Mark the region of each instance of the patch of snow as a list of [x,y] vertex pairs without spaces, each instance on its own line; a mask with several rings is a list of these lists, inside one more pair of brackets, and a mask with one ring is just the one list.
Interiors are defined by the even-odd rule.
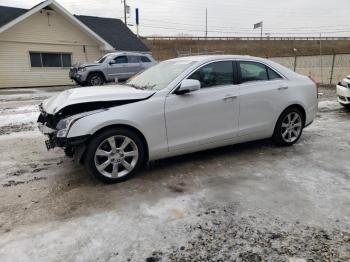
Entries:
[[7,109],[3,110],[3,112],[8,113],[20,113],[35,112],[39,112],[38,106],[36,105],[26,105],[28,106],[23,106],[16,108]]
[[342,106],[336,101],[320,101],[318,105],[318,108],[320,112],[335,111],[336,111],[342,108]]
[[25,124],[33,122],[33,123],[37,121],[38,117],[38,112],[31,112],[27,113],[18,114],[10,115],[1,115],[0,118],[0,126],[5,126],[13,124]]
[[42,257],[47,261],[125,261],[129,258],[133,261],[142,261],[151,254],[153,250],[165,249],[185,243],[188,237],[184,226],[199,219],[194,215],[188,215],[181,218],[170,218],[162,213],[175,205],[183,210],[194,209],[198,203],[196,194],[185,197],[163,199],[156,203],[141,204],[141,210],[138,203],[132,203],[126,208],[92,214],[62,221],[16,228],[12,231],[3,235],[0,240],[0,256],[3,262],[10,261],[15,261],[19,258],[23,261],[36,261]]

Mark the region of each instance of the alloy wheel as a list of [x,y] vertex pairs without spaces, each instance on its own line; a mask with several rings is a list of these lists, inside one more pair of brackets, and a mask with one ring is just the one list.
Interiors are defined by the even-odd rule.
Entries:
[[298,112],[291,112],[290,113],[286,115],[282,122],[281,129],[281,131],[282,137],[285,142],[292,143],[297,140],[301,133],[302,129],[302,119]]
[[118,136],[113,136],[106,139],[98,146],[94,156],[95,162],[95,166],[99,173],[106,177],[111,178],[120,178],[127,175],[132,172],[136,165],[138,161],[139,157],[139,151],[137,146],[135,142],[130,138],[126,136],[122,135],[116,135]]
[[102,81],[100,76],[96,75],[93,75],[95,76],[92,76],[90,80],[90,84],[93,86],[102,85]]

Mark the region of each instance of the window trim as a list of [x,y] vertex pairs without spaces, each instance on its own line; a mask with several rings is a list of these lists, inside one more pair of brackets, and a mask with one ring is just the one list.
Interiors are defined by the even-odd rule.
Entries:
[[[139,56],[140,58],[140,62],[143,63],[152,63],[151,59],[147,56],[145,55],[141,55]],[[141,60],[143,59],[142,58],[148,59],[149,60],[145,62]]]
[[[263,82],[276,81],[281,80],[285,80],[286,78],[285,76],[270,66],[263,62],[254,60],[236,60],[237,66],[239,84],[252,83]],[[250,62],[259,64],[265,67],[266,72],[268,79],[266,80],[260,80],[244,82],[242,80],[242,75],[241,70],[239,64],[242,62]],[[268,69],[272,70],[274,72],[282,78],[279,79],[270,79],[269,72],[268,74]]]
[[117,56],[111,60],[116,61],[117,58],[122,57],[126,57],[126,63],[114,63],[112,64],[118,65],[125,64],[129,64],[129,59],[127,55],[119,55]]
[[[175,94],[177,90],[178,89],[179,89],[181,84],[183,80],[188,79],[188,77],[198,70],[210,64],[220,62],[230,62],[232,63],[233,73],[232,85],[234,85],[238,84],[238,75],[236,74],[238,69],[237,68],[237,64],[235,59],[224,59],[222,60],[216,60],[207,62],[192,70],[182,79],[179,82],[169,93],[170,94],[172,94],[177,95]],[[227,85],[220,85],[218,86],[207,88],[200,88],[200,90],[209,90],[215,88],[219,88]]]
[[[69,52],[54,52],[36,51],[29,51],[29,62],[31,66],[30,68],[33,69],[69,69],[72,65],[72,58],[73,54]],[[61,66],[57,67],[50,67],[44,66],[43,59],[43,54],[56,54],[60,55],[60,58]],[[32,63],[31,54],[39,54],[40,56],[40,58],[41,66],[35,67],[32,66]],[[63,55],[70,55],[70,59],[71,65],[67,67],[65,66],[63,66]]]

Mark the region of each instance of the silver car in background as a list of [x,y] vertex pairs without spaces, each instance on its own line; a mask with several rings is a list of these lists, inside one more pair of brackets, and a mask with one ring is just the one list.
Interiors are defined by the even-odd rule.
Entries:
[[79,85],[84,86],[93,86],[102,85],[105,83],[115,81],[116,79],[119,81],[123,81],[128,79],[134,75],[156,64],[157,63],[150,54],[146,54],[130,52],[118,52],[114,53],[110,53],[105,55],[93,63],[79,64],[70,68],[69,77],[73,80]]

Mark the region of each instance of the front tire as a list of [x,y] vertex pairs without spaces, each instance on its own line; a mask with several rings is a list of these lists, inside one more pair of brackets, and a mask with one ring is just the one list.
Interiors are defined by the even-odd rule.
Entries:
[[274,132],[272,139],[274,143],[280,146],[290,146],[296,143],[299,139],[302,133],[304,125],[304,118],[302,112],[297,108],[293,107],[285,110],[280,116],[276,124]]
[[103,182],[108,184],[121,182],[129,179],[137,173],[137,172],[142,166],[145,160],[145,148],[143,143],[137,134],[130,130],[125,128],[110,128],[96,135],[90,142],[87,149],[85,157],[85,165],[89,172],[93,174],[98,179]]
[[350,110],[350,104],[346,104],[340,103],[343,107],[349,110]]
[[103,76],[99,73],[92,73],[88,76],[87,81],[87,85],[90,86],[99,86],[104,84],[104,80]]

